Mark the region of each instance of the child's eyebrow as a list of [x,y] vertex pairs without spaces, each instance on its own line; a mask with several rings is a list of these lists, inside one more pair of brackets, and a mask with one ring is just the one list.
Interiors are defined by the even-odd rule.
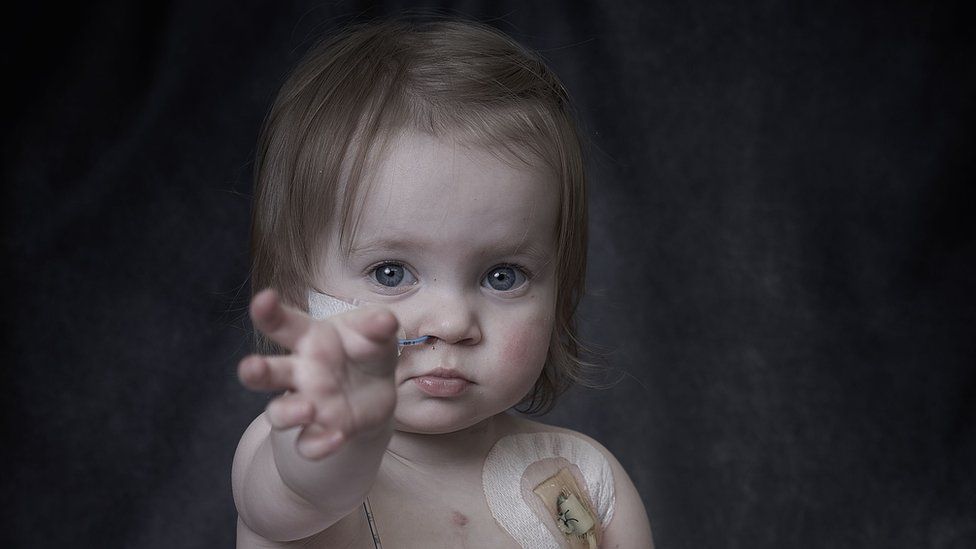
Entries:
[[[496,245],[474,246],[471,255],[480,256],[499,255],[517,257],[521,256],[530,258],[544,264],[551,260],[550,254],[542,247],[533,242],[522,242],[516,245]],[[416,252],[430,246],[416,240],[392,237],[365,241],[353,244],[350,248],[347,257],[374,252],[390,251],[403,252]]]
[[375,240],[368,240],[360,243],[356,243],[350,246],[347,256],[351,256],[378,251],[387,251],[398,250],[414,251],[423,247],[423,246],[412,240],[393,238],[384,238]]

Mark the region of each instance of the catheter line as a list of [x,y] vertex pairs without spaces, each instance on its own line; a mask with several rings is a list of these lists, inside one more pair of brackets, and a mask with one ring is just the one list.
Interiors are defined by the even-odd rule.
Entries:
[[410,339],[398,339],[398,345],[402,347],[405,346],[410,346],[419,344],[424,342],[431,336],[421,336],[421,337]]

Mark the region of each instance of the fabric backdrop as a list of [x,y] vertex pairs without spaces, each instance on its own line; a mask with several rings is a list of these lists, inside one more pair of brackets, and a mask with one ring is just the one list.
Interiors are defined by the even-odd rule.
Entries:
[[349,22],[424,6],[489,22],[545,55],[575,99],[589,147],[592,232],[589,292],[580,315],[584,339],[602,350],[616,385],[606,390],[573,390],[545,420],[596,436],[619,457],[643,495],[659,548],[908,547],[976,547],[976,335],[974,217],[976,67],[971,22],[954,3],[894,2],[529,2],[508,0],[416,3],[211,1],[33,3],[7,16],[3,56],[8,104],[3,133],[4,332],[1,545],[5,547],[232,547],[236,516],[229,483],[232,457],[242,431],[268,400],[239,386],[235,367],[249,346],[247,237],[253,154],[260,122],[288,71],[314,40]]

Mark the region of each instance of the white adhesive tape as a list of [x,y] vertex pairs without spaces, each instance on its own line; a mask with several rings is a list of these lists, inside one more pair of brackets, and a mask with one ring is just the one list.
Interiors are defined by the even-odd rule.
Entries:
[[614,484],[612,470],[608,461],[598,449],[580,437],[559,433],[523,433],[503,437],[492,447],[486,459],[483,471],[483,486],[487,503],[496,521],[525,549],[559,549],[561,544],[523,499],[521,484],[522,475],[531,464],[546,458],[563,458],[578,467],[584,478],[586,488],[599,521],[605,527],[612,518],[614,506]]
[[[313,290],[309,290],[308,295],[308,310],[309,314],[313,319],[320,320],[358,308],[361,304],[358,302],[347,302],[326,294]],[[399,357],[404,347],[419,345],[427,340],[426,336],[410,339],[405,339],[405,328],[401,325],[397,332],[398,344],[398,355]]]
[[341,313],[356,309],[357,305],[340,300],[326,294],[312,290],[308,291],[308,306],[309,316],[317,320],[320,320]]

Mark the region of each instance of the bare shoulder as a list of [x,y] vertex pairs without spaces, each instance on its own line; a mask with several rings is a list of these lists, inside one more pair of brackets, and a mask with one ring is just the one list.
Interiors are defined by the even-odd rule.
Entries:
[[235,504],[240,513],[245,507],[244,496],[244,484],[247,471],[261,444],[270,430],[270,425],[263,412],[253,420],[242,435],[235,453],[232,468],[232,485]]
[[653,542],[649,519],[641,498],[630,477],[617,458],[603,445],[595,439],[583,433],[571,429],[550,425],[522,417],[512,416],[518,426],[518,432],[546,432],[566,434],[580,438],[588,443],[605,457],[611,468],[614,480],[614,511],[610,523],[606,526],[601,547],[610,548],[653,548]]

